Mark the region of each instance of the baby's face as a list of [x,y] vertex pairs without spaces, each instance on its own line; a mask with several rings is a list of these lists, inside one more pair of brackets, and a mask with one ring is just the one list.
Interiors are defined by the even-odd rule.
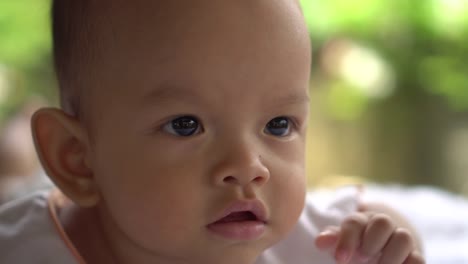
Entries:
[[[185,260],[191,263],[251,263],[265,249],[285,236],[295,224],[303,206],[305,187],[304,154],[306,127],[308,116],[308,88],[310,57],[308,37],[296,1],[182,1],[171,2],[162,9],[153,4],[160,1],[134,1],[131,7],[116,6],[107,32],[102,36],[105,47],[97,74],[99,78],[89,99],[90,132],[93,138],[91,164],[102,198],[99,206],[108,231],[115,240],[132,245],[132,249],[159,256],[165,260]],[[236,211],[242,211],[220,221],[225,215]]]

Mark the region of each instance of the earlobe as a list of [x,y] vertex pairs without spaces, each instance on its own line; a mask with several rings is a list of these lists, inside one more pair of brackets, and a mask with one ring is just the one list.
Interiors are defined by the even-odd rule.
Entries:
[[44,168],[51,179],[59,188],[63,193],[80,206],[85,207],[91,207],[96,205],[99,200],[99,192],[94,180],[92,169],[88,163],[90,153],[88,136],[84,128],[80,122],[74,118],[67,115],[61,110],[53,108],[44,108],[37,111],[34,115],[31,121],[32,132],[36,149],[40,160]]

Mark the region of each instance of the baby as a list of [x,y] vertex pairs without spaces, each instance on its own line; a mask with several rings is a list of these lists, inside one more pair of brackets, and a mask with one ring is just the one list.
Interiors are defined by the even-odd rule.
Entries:
[[126,0],[56,0],[53,4],[54,53],[63,109],[43,108],[33,116],[32,128],[38,154],[47,173],[60,191],[41,193],[6,205],[0,212],[0,263],[167,263],[224,264],[381,263],[423,263],[415,234],[405,220],[392,210],[381,205],[358,203],[358,191],[341,195],[328,215],[315,207],[306,194],[304,150],[308,117],[308,94],[311,54],[308,34],[299,5],[295,0],[172,1]]

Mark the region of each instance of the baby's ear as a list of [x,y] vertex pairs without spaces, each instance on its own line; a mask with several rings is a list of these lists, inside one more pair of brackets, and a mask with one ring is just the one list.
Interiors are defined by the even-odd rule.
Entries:
[[74,118],[67,115],[61,110],[53,108],[44,108],[37,111],[33,116],[31,122],[33,136],[36,149],[40,160],[49,177],[59,188],[63,193],[80,206],[85,207],[91,207],[97,204],[99,200],[99,194],[89,162],[90,148],[88,135],[80,122]]

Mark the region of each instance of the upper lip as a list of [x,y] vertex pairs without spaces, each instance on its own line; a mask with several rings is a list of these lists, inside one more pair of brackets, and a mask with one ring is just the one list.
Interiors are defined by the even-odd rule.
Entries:
[[263,203],[259,200],[255,199],[256,200],[238,200],[234,202],[233,202],[224,209],[215,219],[214,223],[218,221],[232,213],[238,212],[242,212],[246,211],[250,212],[255,215],[258,221],[265,222],[266,224],[267,220],[267,214],[266,209]]

